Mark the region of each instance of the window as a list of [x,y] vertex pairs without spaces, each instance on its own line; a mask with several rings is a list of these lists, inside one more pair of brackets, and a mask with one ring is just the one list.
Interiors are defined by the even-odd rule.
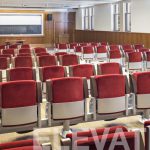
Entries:
[[41,14],[37,14],[13,13],[0,13],[0,36],[25,36],[23,35],[32,36],[36,36],[43,35],[43,15]]
[[131,30],[131,3],[125,3],[125,30],[126,32],[130,32]]
[[113,15],[114,27],[114,31],[120,31],[120,11],[119,4],[114,4],[113,7]]
[[94,8],[92,7],[86,7],[88,8],[83,8],[82,11],[82,25],[83,23],[82,29],[87,30],[93,30],[94,24]]

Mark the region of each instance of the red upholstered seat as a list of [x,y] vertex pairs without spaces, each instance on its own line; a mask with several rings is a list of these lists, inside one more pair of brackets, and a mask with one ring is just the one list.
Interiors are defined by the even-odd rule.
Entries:
[[82,51],[82,46],[75,46],[75,51],[76,53],[79,52],[81,53]]
[[37,145],[36,144],[33,140],[19,140],[21,141],[16,141],[5,143],[0,144],[0,149],[3,150],[34,150],[34,149],[38,150],[42,150],[42,147]]
[[88,46],[90,44],[88,43],[78,43],[80,44],[78,45],[83,47],[84,46]]
[[24,68],[16,68],[7,70],[7,81],[24,80],[36,80],[35,70],[34,70],[31,68],[26,67]]
[[[121,75],[105,75],[101,76],[95,76],[96,83],[97,87],[97,98],[110,98],[124,96],[125,94],[125,76]],[[111,84],[112,86],[109,85]]]
[[149,61],[150,61],[150,52],[146,52],[146,60]]
[[0,49],[6,49],[6,45],[0,45]]
[[109,46],[110,50],[118,50],[119,52],[120,49],[119,45],[111,45]]
[[139,109],[149,109],[150,107],[149,99],[150,97],[150,85],[149,87],[150,81],[150,72],[140,72],[138,73],[134,73],[132,76],[132,82],[131,84],[133,88],[133,93],[137,94],[136,95],[136,108]]
[[[75,150],[83,149],[82,148],[82,146],[88,146],[88,149],[91,150],[97,150],[103,148],[103,150],[110,150],[112,148],[115,150],[123,150],[127,148],[127,146],[129,150],[140,150],[140,148],[137,149],[136,145],[139,138],[136,136],[135,132],[121,132],[117,133],[114,133],[106,135],[101,135],[93,137],[89,137],[88,139],[86,138],[80,139],[75,141],[74,144],[78,146],[75,146]],[[103,143],[102,145],[98,144],[99,142]],[[119,143],[121,144],[118,144]]]
[[129,49],[122,49],[124,50],[122,51],[126,53],[135,52],[135,49],[131,48]]
[[144,127],[145,131],[144,129],[145,137],[145,150],[149,150],[150,143],[149,142],[150,138],[149,133],[150,135],[150,121],[146,121],[145,123],[144,121]]
[[53,55],[43,55],[45,56],[40,56],[37,58],[38,66],[41,67],[48,66],[57,65],[57,58]]
[[73,54],[68,54],[64,55],[61,55],[60,58],[60,64],[64,66],[74,65],[79,64],[79,57],[77,55]]
[[62,66],[46,66],[48,67],[44,67],[40,68],[40,78],[42,82],[44,82],[48,79],[58,78],[65,77],[66,76],[66,72],[64,67]]
[[[71,133],[67,134],[67,136],[66,137],[71,139],[72,140],[74,138],[79,137],[77,138],[83,137],[81,138],[86,137],[91,137],[101,135],[114,133],[119,132],[128,132],[127,128],[122,126],[112,126],[114,127],[99,128],[86,130],[84,131],[80,131],[76,133]],[[93,135],[93,132],[96,132],[96,135]]]
[[56,51],[55,56],[57,56],[58,61],[61,55],[66,55],[68,53],[66,52],[57,52]]
[[77,43],[70,43],[69,45],[69,49],[74,49],[74,47],[75,47],[79,44]]
[[51,55],[49,53],[45,52],[41,53],[37,53],[36,56],[44,56]]
[[5,57],[0,57],[0,68],[1,70],[5,70],[5,69],[9,68],[9,58]]
[[18,57],[23,56],[32,57],[30,53],[21,53],[16,56]]
[[133,48],[131,44],[123,44],[122,47],[123,50],[132,49]]
[[141,48],[137,50],[140,52],[149,52],[150,50],[147,48]]
[[68,45],[64,43],[62,43],[64,44],[61,43],[57,44],[57,46],[59,50],[64,49],[68,49]]
[[123,57],[121,56],[121,52],[117,50],[111,50],[110,52],[109,50],[110,59],[115,59]]
[[34,52],[35,54],[40,53],[46,53],[47,52],[46,48],[39,47],[35,47],[37,48],[34,48]]
[[101,45],[106,45],[104,46],[108,45],[108,43],[104,41],[100,42]]
[[9,54],[0,54],[0,57],[5,57],[11,59],[11,56],[13,55]]
[[92,46],[83,46],[82,49],[83,54],[93,54],[94,52],[94,47]]
[[80,64],[78,65],[73,65],[69,67],[69,72],[70,76],[79,77],[85,77],[89,79],[91,76],[95,75],[95,73],[94,66],[91,64]]
[[12,48],[13,49],[17,49],[18,48],[18,44],[12,44],[14,45],[9,45],[10,50]]
[[142,60],[142,56],[141,52],[130,52],[132,53],[128,53],[129,61],[130,62],[141,62]]
[[91,78],[91,92],[92,96],[96,98],[97,99],[96,103],[97,103],[95,110],[96,110],[97,114],[111,114],[121,112],[127,111],[127,109],[125,105],[126,101],[126,95],[128,92],[127,88],[128,86],[126,76],[122,75],[116,74],[113,75],[112,74],[108,75],[99,75]]
[[30,49],[30,45],[28,44],[25,44],[21,45],[21,48],[24,48],[27,49],[25,48]]
[[122,74],[122,69],[119,63],[114,63],[116,62],[112,63],[114,62],[110,63],[112,62],[108,63],[104,63],[100,64],[97,65],[98,74]]
[[96,48],[96,52],[99,53],[107,53],[107,47],[103,45],[101,46],[97,46]]
[[13,61],[14,61],[14,67],[33,67],[32,57],[26,56],[22,56],[18,57],[15,57]]
[[31,54],[31,49],[29,48],[22,48],[20,49],[19,50],[19,54],[26,53]]
[[144,45],[142,44],[134,44],[134,48],[137,49],[144,48]]
[[15,49],[5,49],[7,50],[3,50],[2,53],[3,54],[9,54],[15,56]]
[[9,126],[9,127],[14,126],[19,126],[27,124],[30,124],[37,123],[33,125],[35,126],[33,127],[37,127],[38,115],[38,108],[37,103],[39,103],[41,101],[40,96],[40,84],[39,84],[32,80],[19,80],[21,81],[16,81],[4,82],[0,85],[1,87],[1,115],[2,121],[1,123],[2,127]]

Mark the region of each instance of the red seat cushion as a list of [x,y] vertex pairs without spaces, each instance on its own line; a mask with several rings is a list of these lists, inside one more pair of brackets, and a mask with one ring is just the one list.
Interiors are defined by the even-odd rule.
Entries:
[[33,57],[25,56],[19,56],[21,57],[17,57],[14,59],[15,63],[15,67],[33,67],[32,58]]
[[141,52],[130,52],[132,53],[128,53],[129,58],[129,62],[141,62],[142,61],[142,57]]
[[37,48],[34,48],[35,53],[38,54],[36,53],[41,53],[46,52],[46,48],[39,47],[35,47]]
[[84,99],[83,90],[83,80],[82,78],[74,77],[68,77],[66,78],[62,78],[52,79],[52,89],[53,103],[62,103],[69,102],[80,101]]
[[98,46],[97,49],[97,53],[107,53],[107,51],[106,46]]
[[78,56],[73,54],[65,54],[67,55],[62,55],[62,65],[65,66],[74,65],[78,64]]
[[89,54],[94,53],[93,46],[84,46],[83,49],[83,54]]
[[27,80],[29,81],[22,80],[20,81],[13,81],[2,83],[1,86],[2,108],[9,108],[22,107],[36,105],[37,101],[36,88],[36,83],[35,81]]
[[89,79],[90,77],[94,75],[94,68],[92,67],[95,67],[91,64],[80,64],[78,65],[73,65],[72,68],[72,72],[74,77],[85,77]]
[[140,73],[134,73],[133,76],[136,82],[137,92],[137,94],[150,94],[150,85],[149,87],[150,83],[150,72],[142,72]]
[[58,78],[65,77],[65,71],[63,66],[51,66],[47,67],[43,67],[42,69],[43,81],[44,82],[48,79]]
[[104,75],[96,76],[95,78],[97,87],[98,97],[99,98],[111,98],[125,96],[125,76],[123,75],[118,75],[114,74],[116,75]]
[[102,128],[98,128],[94,130],[93,129],[84,131],[82,131],[75,133],[70,133],[66,135],[66,137],[72,139],[72,138],[77,136],[80,137],[90,137],[94,136],[93,133],[94,132],[96,132],[97,135],[101,135],[113,133],[120,132],[127,132],[128,131],[126,127],[120,126],[113,126],[115,127]]
[[3,69],[1,70],[6,69],[8,68],[8,64],[7,57],[0,57],[0,69]]
[[54,55],[48,55],[50,56],[46,55],[48,56],[39,56],[39,66],[41,67],[45,66],[49,66],[56,65],[56,59]]
[[33,73],[33,72],[32,68],[26,68],[28,67],[24,68],[19,68],[11,69],[9,70],[10,76],[10,81],[19,80],[34,80]]
[[108,53],[110,54],[110,59],[112,59],[121,58],[121,54],[120,51],[116,50],[112,50]]
[[121,74],[120,67],[121,66],[117,63],[102,63],[104,64],[99,64],[98,66],[101,71],[101,74]]

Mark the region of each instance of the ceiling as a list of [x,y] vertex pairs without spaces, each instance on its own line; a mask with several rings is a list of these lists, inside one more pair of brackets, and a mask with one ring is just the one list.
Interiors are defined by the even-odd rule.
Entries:
[[121,0],[0,0],[0,8],[51,8],[55,9],[70,8],[77,8],[91,6],[99,4],[110,3],[116,2]]

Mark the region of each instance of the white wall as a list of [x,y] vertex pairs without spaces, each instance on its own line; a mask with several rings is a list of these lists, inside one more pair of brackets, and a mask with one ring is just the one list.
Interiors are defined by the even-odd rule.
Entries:
[[134,32],[145,32],[150,33],[150,0],[132,0],[131,5],[131,31]]
[[76,29],[78,30],[82,30],[82,10],[80,9],[79,8],[76,12]]
[[[111,4],[100,4],[102,5],[98,5],[94,6],[94,30],[107,31],[112,31],[113,29],[112,15],[111,10],[112,12]],[[76,12],[76,29],[82,30],[82,25],[83,27],[82,20],[82,10],[80,9],[79,8]]]
[[113,30],[112,13],[111,14],[112,10],[111,4],[101,4],[103,5],[98,5],[94,7],[94,30],[107,31],[111,31]]

